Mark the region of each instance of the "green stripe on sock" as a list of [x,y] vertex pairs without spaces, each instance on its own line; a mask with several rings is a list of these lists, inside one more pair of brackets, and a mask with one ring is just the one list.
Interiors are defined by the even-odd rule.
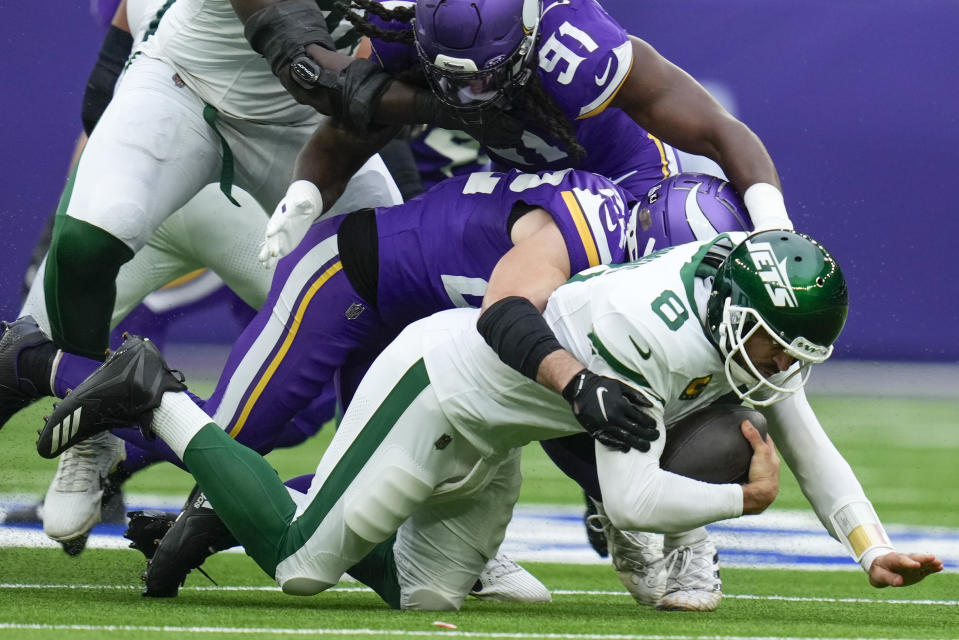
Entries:
[[379,544],[365,557],[359,562],[348,570],[349,575],[372,589],[393,609],[400,609],[400,590],[393,548],[396,538],[395,532],[390,538]]

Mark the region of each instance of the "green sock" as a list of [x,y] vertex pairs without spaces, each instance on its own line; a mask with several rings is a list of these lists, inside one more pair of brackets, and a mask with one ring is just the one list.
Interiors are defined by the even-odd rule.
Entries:
[[44,287],[53,340],[66,351],[103,361],[108,344],[110,323],[116,296],[116,277],[121,265],[133,258],[134,252],[122,241],[94,225],[58,213],[47,259]]
[[394,556],[393,547],[396,540],[395,532],[390,538],[380,543],[365,557],[347,571],[352,577],[373,589],[392,609],[400,609],[400,590]]
[[203,427],[190,442],[183,455],[184,462],[224,523],[260,567],[271,576],[275,577],[276,566],[283,558],[279,557],[295,513],[295,504],[275,471],[261,455],[237,442],[215,424],[211,423]]

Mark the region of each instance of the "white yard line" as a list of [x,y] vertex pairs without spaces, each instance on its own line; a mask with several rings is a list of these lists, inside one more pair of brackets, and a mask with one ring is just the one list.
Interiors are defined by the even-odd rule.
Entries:
[[[232,627],[142,626],[134,625],[60,625],[5,623],[0,622],[0,630],[49,630],[53,631],[146,632],[209,633],[232,634],[353,636],[357,635],[380,636],[439,637],[486,638],[564,640],[790,640],[809,640],[805,637],[775,636],[687,635],[629,634],[567,634],[545,633],[471,632],[458,630],[428,631],[415,631],[400,629],[333,629],[323,628],[301,629],[276,628]],[[821,637],[820,640],[893,640],[877,638]]]

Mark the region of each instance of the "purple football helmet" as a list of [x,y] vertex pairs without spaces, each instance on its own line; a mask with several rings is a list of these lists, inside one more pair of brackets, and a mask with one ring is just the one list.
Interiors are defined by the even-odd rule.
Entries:
[[431,87],[439,99],[453,108],[470,110],[502,105],[514,91],[526,84],[534,71],[535,45],[541,9],[540,0],[416,0],[414,34],[418,54]]
[[689,242],[707,240],[723,232],[736,231],[752,231],[752,225],[747,211],[739,195],[728,182],[712,175],[697,173],[679,173],[663,180],[652,187],[640,201],[634,205],[627,236],[635,234],[636,258],[663,248]]

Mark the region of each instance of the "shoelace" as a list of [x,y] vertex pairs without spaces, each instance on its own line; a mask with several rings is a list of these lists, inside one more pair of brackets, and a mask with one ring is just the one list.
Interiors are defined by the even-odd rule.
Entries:
[[712,554],[703,555],[697,553],[692,546],[683,545],[672,550],[665,557],[666,567],[671,590],[695,590],[710,589],[714,587],[715,579],[713,572]]
[[514,573],[517,569],[517,565],[511,561],[496,556],[488,562],[481,575],[486,578],[497,579],[509,574]]
[[613,560],[627,566],[618,568],[625,568],[635,572],[645,574],[650,571],[654,572],[659,569],[655,566],[665,561],[657,552],[631,532],[619,530],[612,526],[608,516],[601,514],[594,514],[586,517],[586,525],[594,531],[605,533],[611,548],[615,547],[616,551]]
[[[88,441],[79,443],[62,454],[64,458],[58,468],[55,479],[56,491],[69,492],[81,492],[90,487],[89,477],[93,475],[100,477],[99,467],[97,463],[98,446]],[[95,485],[99,489],[99,481]]]

